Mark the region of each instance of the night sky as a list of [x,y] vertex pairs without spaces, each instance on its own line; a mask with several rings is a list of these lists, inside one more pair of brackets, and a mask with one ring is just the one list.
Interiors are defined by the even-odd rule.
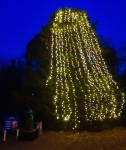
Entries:
[[23,58],[26,51],[26,47],[28,43],[34,36],[40,32],[42,26],[45,26],[53,12],[57,11],[60,8],[65,8],[63,7],[80,9],[86,11],[91,18],[92,16],[92,20],[98,20],[97,33],[101,35],[105,38],[112,38],[113,40],[114,46],[118,49],[121,44],[122,41],[126,41],[126,18],[125,20],[126,14],[126,0],[71,0],[1,0],[0,3],[0,63],[6,62],[10,60],[12,58],[16,59],[21,58]]

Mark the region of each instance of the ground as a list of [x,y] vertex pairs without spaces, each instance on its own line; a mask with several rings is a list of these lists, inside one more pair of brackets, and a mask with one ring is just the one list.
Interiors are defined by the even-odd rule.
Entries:
[[85,132],[87,131],[81,132],[57,132],[49,131],[47,132],[43,131],[41,135],[36,140],[32,141],[16,141],[16,137],[13,135],[8,135],[7,137],[7,141],[5,142],[1,141],[3,140],[1,136],[0,146],[0,150],[126,150],[126,127],[117,127],[111,129],[98,132]]

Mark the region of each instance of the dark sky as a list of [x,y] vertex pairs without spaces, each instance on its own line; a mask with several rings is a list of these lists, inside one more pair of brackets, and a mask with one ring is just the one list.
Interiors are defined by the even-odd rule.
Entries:
[[15,59],[23,57],[26,51],[26,46],[29,41],[37,34],[40,32],[42,26],[46,24],[48,22],[49,18],[53,12],[60,8],[64,8],[64,7],[81,9],[87,11],[88,15],[94,20],[98,20],[99,22],[97,27],[98,29],[97,30],[98,34],[102,34],[103,36],[104,37],[113,38],[114,45],[117,47],[121,44],[121,41],[125,41],[126,39],[126,0],[0,0],[0,62],[5,62],[9,60],[11,59],[9,58],[15,58]]

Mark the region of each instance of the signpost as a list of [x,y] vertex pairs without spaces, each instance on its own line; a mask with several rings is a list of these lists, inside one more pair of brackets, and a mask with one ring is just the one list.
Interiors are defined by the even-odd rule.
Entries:
[[4,143],[6,140],[6,134],[8,130],[16,130],[17,132],[16,136],[18,141],[19,133],[19,117],[17,116],[6,116],[4,122]]
[[43,134],[42,133],[42,122],[36,122],[36,128],[38,131],[39,135]]

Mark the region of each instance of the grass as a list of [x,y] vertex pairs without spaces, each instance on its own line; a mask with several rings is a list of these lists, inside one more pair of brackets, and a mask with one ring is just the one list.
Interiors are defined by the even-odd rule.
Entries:
[[49,131],[47,132],[43,132],[41,136],[34,141],[31,142],[27,141],[16,141],[16,137],[11,135],[8,135],[7,137],[7,141],[4,143],[2,140],[0,143],[0,150],[44,150],[126,150],[126,128],[122,127],[118,127],[111,129],[102,131],[100,132],[85,132],[87,131],[81,132],[62,132],[64,131],[58,132]]

